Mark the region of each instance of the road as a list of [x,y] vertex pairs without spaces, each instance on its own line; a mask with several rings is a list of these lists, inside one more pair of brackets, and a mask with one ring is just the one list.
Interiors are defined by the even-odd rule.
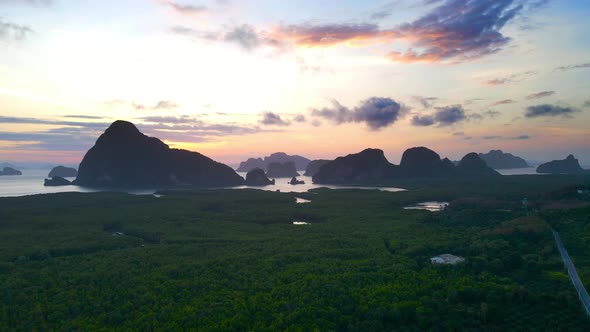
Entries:
[[554,230],[552,230],[557,246],[560,252],[561,256],[566,268],[567,268],[568,274],[577,292],[587,314],[590,316],[590,298],[582,282],[579,277],[576,269],[568,254],[558,233]]

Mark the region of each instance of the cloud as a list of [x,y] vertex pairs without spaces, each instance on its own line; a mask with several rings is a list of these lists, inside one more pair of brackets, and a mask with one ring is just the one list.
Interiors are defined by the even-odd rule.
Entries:
[[483,85],[492,86],[505,85],[503,84],[515,83],[523,81],[539,73],[535,71],[525,71],[527,72],[512,74],[507,76],[488,79],[482,81]]
[[530,106],[526,108],[525,117],[529,118],[546,117],[571,117],[575,113],[580,111],[570,107],[563,107],[555,105],[547,104],[541,104],[543,105]]
[[412,96],[413,101],[414,101],[418,103],[424,108],[430,108],[432,107],[434,102],[438,100],[438,98],[436,97],[432,97],[416,96]]
[[411,121],[412,125],[417,126],[430,126],[435,124],[435,122],[434,117],[429,115],[423,116],[421,116],[415,115],[412,119]]
[[293,119],[293,121],[300,123],[305,122],[306,120],[305,116],[302,114],[297,114]]
[[395,123],[407,110],[404,106],[390,98],[373,97],[361,102],[359,106],[352,110],[342,105],[334,99],[332,107],[312,110],[312,116],[321,117],[337,124],[348,123],[364,123],[368,126],[370,130],[379,130]]
[[171,8],[175,11],[181,14],[186,15],[196,15],[201,14],[208,11],[209,9],[205,6],[201,6],[187,5],[179,4],[175,2],[171,1],[160,1],[164,4]]
[[147,109],[156,110],[165,110],[178,108],[177,104],[171,101],[167,100],[162,100],[157,102],[154,106],[147,106],[143,104],[133,103],[132,102],[132,107],[137,110],[143,110]]
[[283,120],[280,115],[272,112],[266,112],[262,113],[262,119],[258,122],[265,125],[286,126],[290,125],[290,122],[288,121]]
[[503,100],[496,101],[490,104],[489,106],[497,106],[502,105],[513,104],[517,102],[511,99],[505,99]]
[[30,27],[9,22],[7,22],[0,18],[0,40],[15,41],[21,41],[25,39],[28,35],[34,33],[34,32]]
[[532,138],[531,136],[527,134],[522,134],[524,135],[513,136],[507,137],[498,135],[484,136],[483,135],[482,139],[487,140],[527,140]]
[[476,59],[498,52],[511,40],[500,32],[507,23],[515,18],[523,8],[519,1],[511,0],[481,0],[477,1],[469,0],[448,0],[444,1],[435,1],[431,3],[443,2],[429,13],[414,22],[403,24],[394,31],[397,38],[406,40],[413,47],[404,52],[392,52],[387,56],[392,60],[402,62],[439,62],[447,60],[452,60],[456,62]]
[[590,100],[588,100],[584,102],[583,107],[588,108],[586,107],[590,107]]
[[247,50],[253,49],[259,46],[262,42],[258,35],[251,26],[247,25],[243,25],[234,28],[225,35],[224,40],[231,42],[235,42],[243,48]]
[[544,91],[540,92],[534,93],[527,95],[526,99],[529,100],[538,99],[554,95],[555,93],[555,91]]
[[557,67],[556,70],[565,71],[567,71],[577,69],[583,69],[590,68],[590,63],[581,63],[579,64],[569,65]]
[[437,107],[434,116],[434,120],[441,126],[448,126],[462,121],[466,119],[465,111],[461,105],[453,105],[451,106],[441,107]]
[[100,116],[81,115],[65,115],[61,117],[67,118],[84,119],[91,119],[98,120],[105,119],[104,117]]

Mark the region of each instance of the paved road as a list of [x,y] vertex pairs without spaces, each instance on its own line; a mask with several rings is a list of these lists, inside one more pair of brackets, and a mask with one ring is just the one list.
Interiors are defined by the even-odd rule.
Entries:
[[575,267],[568,254],[559,235],[556,231],[552,230],[556,243],[561,255],[563,261],[567,269],[569,276],[571,280],[588,315],[590,315],[590,298],[582,282],[579,277]]

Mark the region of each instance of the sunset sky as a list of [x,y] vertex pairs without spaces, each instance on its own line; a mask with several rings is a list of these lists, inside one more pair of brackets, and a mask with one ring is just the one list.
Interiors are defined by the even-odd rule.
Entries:
[[40,161],[76,165],[111,121],[122,119],[134,122],[143,133],[160,138],[171,146],[196,151],[232,166],[244,159],[281,151],[313,158],[333,158],[370,147],[383,149],[391,162],[398,163],[402,152],[410,146],[426,146],[454,160],[468,153],[502,149],[530,160],[562,159],[573,152],[585,166],[590,164],[590,6],[589,0],[397,0],[318,1],[222,0],[0,0],[0,161]]

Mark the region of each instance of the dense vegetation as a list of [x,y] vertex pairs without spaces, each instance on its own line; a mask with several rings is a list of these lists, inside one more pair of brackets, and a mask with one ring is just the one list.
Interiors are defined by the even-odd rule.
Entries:
[[[209,190],[165,193],[161,198],[114,193],[60,194],[0,199],[0,330],[249,330],[264,331],[352,330],[362,331],[482,330],[589,331],[590,324],[565,273],[551,235],[550,224],[559,230],[575,261],[583,269],[582,280],[590,282],[590,262],[583,250],[590,236],[589,209],[545,210],[548,201],[562,200],[547,194],[571,185],[590,184],[589,177],[538,177],[516,176],[494,180],[424,183],[419,181],[403,183],[412,191],[395,193],[363,190],[320,190],[296,195],[313,201],[308,204],[295,204],[295,194],[245,190]],[[406,205],[428,200],[451,200],[451,208],[440,213],[402,209]],[[466,263],[458,266],[433,266],[428,258],[445,252],[466,257]],[[312,224],[300,226],[290,224],[299,219]],[[525,208],[520,200],[526,196],[531,204]]]

